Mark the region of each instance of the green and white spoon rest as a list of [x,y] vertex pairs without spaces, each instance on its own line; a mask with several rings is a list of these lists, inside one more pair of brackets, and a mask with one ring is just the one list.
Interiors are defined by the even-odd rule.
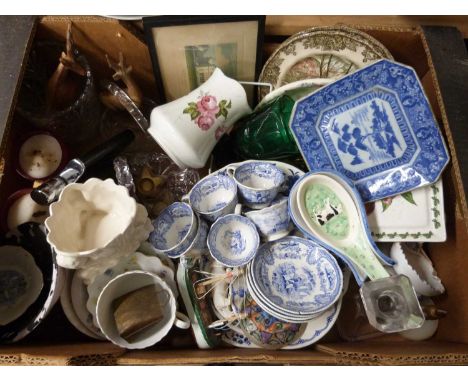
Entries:
[[[424,316],[415,292],[409,279],[402,275],[391,277],[384,265],[394,265],[394,261],[381,253],[371,238],[363,203],[357,191],[350,181],[342,175],[334,171],[319,171],[307,173],[297,181],[290,193],[290,214],[297,227],[310,239],[319,243],[340,257],[351,269],[361,287],[360,291],[369,321],[376,328],[385,332],[395,332],[420,327],[424,322]],[[372,280],[364,283],[367,277]]]

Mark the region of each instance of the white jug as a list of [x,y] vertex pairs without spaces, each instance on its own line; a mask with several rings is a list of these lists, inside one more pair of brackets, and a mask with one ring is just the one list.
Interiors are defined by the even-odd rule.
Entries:
[[207,81],[187,95],[171,102],[157,107],[151,112],[149,132],[159,145],[180,168],[203,168],[209,156],[214,147],[223,134],[229,130],[238,119],[251,112],[245,91],[240,83],[226,76],[218,67]]

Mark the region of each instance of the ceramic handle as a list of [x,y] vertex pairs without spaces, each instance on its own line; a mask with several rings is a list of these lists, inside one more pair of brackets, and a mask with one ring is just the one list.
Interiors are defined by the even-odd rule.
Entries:
[[184,314],[180,312],[176,312],[176,316],[175,318],[174,325],[179,328],[185,330],[190,328],[191,327],[191,323],[189,318]]
[[238,166],[236,165],[228,165],[226,169],[227,175],[231,177],[234,177],[234,173]]
[[234,210],[234,214],[239,215],[241,215],[242,209],[242,204],[238,203],[238,205],[237,203]]

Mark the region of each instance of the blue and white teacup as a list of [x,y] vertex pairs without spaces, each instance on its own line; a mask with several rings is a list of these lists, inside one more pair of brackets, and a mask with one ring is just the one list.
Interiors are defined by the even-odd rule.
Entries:
[[213,258],[224,266],[231,267],[237,267],[242,266],[250,262],[254,257],[258,249],[260,240],[259,235],[255,226],[251,220],[243,216],[235,214],[229,214],[218,219],[212,226],[209,232],[207,242],[210,253]]
[[260,209],[269,206],[275,198],[285,180],[285,176],[282,170],[272,163],[257,161],[253,161],[238,165],[230,165],[227,169],[227,173],[232,176],[236,183],[244,204],[253,209]]
[[203,218],[211,222],[213,222],[220,217],[234,212],[235,207],[237,203],[237,187],[235,181],[230,177],[223,175],[212,175],[200,180],[192,189],[188,197],[184,197],[183,200],[188,200],[193,209]]
[[293,228],[294,227],[291,221],[288,211],[288,198],[285,196],[280,196],[274,200],[271,206],[258,210],[252,210],[243,214],[254,222],[254,223],[263,237],[268,241],[274,241],[288,235]]
[[172,258],[176,258],[182,256],[189,248],[193,243],[196,237],[198,228],[198,220],[193,210],[187,203],[179,202],[175,202],[162,211],[160,215],[152,222],[154,230],[150,235],[149,240],[156,252],[166,255]]

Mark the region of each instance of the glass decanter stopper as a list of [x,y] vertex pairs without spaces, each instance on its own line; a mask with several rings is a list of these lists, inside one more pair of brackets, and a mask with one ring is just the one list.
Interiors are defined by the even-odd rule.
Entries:
[[418,328],[425,322],[425,316],[418,301],[416,294],[409,279],[403,275],[397,275],[383,278],[367,282],[362,285],[360,292],[366,313],[371,325],[383,332],[389,333]]
[[234,134],[235,150],[239,156],[245,159],[258,159],[273,160],[286,158],[300,155],[300,153],[288,125],[292,110],[295,103],[293,99],[287,95],[283,95],[274,99],[238,122]]

